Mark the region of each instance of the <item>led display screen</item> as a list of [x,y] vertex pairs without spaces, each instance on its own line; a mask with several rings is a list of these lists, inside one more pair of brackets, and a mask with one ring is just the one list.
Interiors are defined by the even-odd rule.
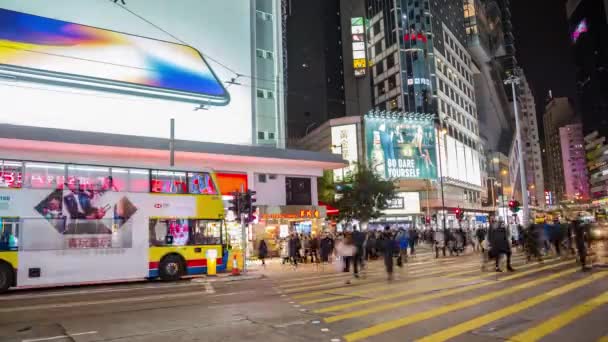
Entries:
[[[253,111],[256,82],[252,76],[256,49],[252,42],[252,22],[257,18],[251,1],[184,0],[176,3],[161,0],[129,0],[126,6],[103,0],[53,0],[51,5],[44,1],[0,0],[0,101],[4,107],[1,124],[161,138],[169,138],[169,119],[175,119],[175,139],[237,144],[251,144],[253,140]],[[280,68],[281,58],[266,62]],[[235,84],[226,84],[237,74],[246,76],[237,79]],[[206,105],[198,111],[200,103]]]
[[79,76],[88,80],[108,80],[143,86],[188,92],[195,94],[217,96],[226,96],[226,91],[203,60],[202,55],[192,47],[58,20],[8,10],[0,8],[0,65],[14,67],[10,70],[18,70],[29,74],[38,71],[46,71],[45,77]]

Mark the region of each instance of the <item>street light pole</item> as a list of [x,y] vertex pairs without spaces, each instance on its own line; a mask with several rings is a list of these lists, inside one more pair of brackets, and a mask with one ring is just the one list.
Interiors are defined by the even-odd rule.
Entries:
[[529,209],[527,189],[527,178],[525,172],[525,164],[523,152],[521,133],[521,129],[520,125],[517,104],[516,87],[519,83],[521,79],[514,74],[504,81],[505,84],[510,84],[512,88],[513,103],[513,107],[515,116],[516,130],[517,146],[517,152],[519,156],[520,182],[521,186],[523,206],[522,221],[522,226],[527,226],[528,221]]

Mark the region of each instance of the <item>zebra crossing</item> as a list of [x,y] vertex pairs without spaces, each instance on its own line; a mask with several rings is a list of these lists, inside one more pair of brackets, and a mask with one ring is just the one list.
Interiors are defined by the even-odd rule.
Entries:
[[539,341],[570,341],[573,336],[578,341],[608,342],[608,299],[608,271],[600,269],[582,273],[574,258],[547,258],[541,262],[528,262],[522,253],[514,253],[512,260],[515,273],[482,272],[479,254],[435,259],[432,252],[418,254],[400,269],[396,268],[395,280],[388,282],[382,261],[371,261],[358,279],[353,279],[352,274],[340,272],[330,265],[323,270],[303,267],[295,272],[279,272],[270,276],[279,295],[302,311],[309,313],[312,321],[318,322],[327,341],[487,341],[506,340],[516,342]]

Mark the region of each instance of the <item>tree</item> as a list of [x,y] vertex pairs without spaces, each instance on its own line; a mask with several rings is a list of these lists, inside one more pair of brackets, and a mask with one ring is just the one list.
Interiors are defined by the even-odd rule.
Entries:
[[382,210],[386,209],[390,200],[395,197],[395,185],[390,181],[386,181],[382,179],[367,167],[363,165],[359,165],[356,172],[353,176],[352,183],[346,184],[339,184],[336,186],[337,200],[335,204],[339,212],[338,218],[347,222],[355,219],[359,220],[362,227],[366,227],[368,222],[373,219],[379,218],[382,214]]
[[329,204],[333,205],[335,202],[336,186],[333,179],[333,171],[324,171],[323,176],[317,178],[317,185],[318,197],[319,201]]

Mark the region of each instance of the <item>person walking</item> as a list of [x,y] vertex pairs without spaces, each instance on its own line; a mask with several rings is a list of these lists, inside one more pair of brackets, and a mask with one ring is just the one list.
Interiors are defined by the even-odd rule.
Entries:
[[258,258],[262,261],[262,265],[265,269],[266,264],[265,263],[265,258],[267,257],[268,253],[268,248],[266,243],[264,239],[262,239],[259,244],[258,251]]
[[311,263],[319,263],[319,256],[318,252],[319,250],[320,240],[318,236],[315,236],[310,238],[310,249]]
[[403,262],[407,262],[408,254],[408,249],[409,241],[408,234],[407,230],[406,230],[402,228],[398,231],[396,238],[396,240],[399,246],[399,250],[397,258],[397,264],[398,268],[403,266]]
[[435,247],[435,257],[438,258],[439,256],[439,251],[441,248],[442,252],[444,258],[446,255],[446,244],[445,233],[446,229],[437,228],[433,235],[433,239]]
[[384,260],[385,268],[387,273],[387,277],[388,281],[393,281],[393,268],[394,248],[395,242],[391,231],[390,226],[386,226],[382,235],[381,241],[383,246],[382,249]]
[[289,247],[289,240],[285,238],[284,237],[281,241],[280,246],[280,255],[282,259],[282,263],[283,265],[287,263],[289,263],[290,256]]
[[293,232],[289,241],[289,258],[291,259],[293,266],[297,268],[298,262],[299,256],[300,258],[299,251],[301,247],[301,243],[299,238],[297,234],[294,231],[294,234]]
[[329,256],[331,255],[332,251],[332,246],[333,244],[330,236],[329,236],[326,232],[320,241],[320,252],[321,262],[324,263],[328,263],[329,261]]
[[491,228],[489,232],[490,252],[491,257],[495,258],[496,262],[496,272],[502,272],[499,265],[500,261],[500,257],[503,253],[507,258],[507,271],[513,272],[514,270],[511,265],[511,256],[510,237],[507,229],[504,222],[499,222]]
[[581,265],[581,269],[583,272],[592,270],[586,264],[587,248],[586,243],[586,239],[588,234],[586,225],[583,221],[580,212],[578,217],[574,219],[572,223],[573,229],[572,229],[575,235],[575,243]]
[[357,226],[354,226],[352,235],[353,243],[356,249],[353,258],[353,271],[355,278],[359,278],[359,268],[363,269],[363,259],[365,239],[365,234],[359,230]]
[[485,253],[485,250],[483,244],[484,239],[485,241],[486,235],[486,229],[483,227],[479,227],[476,232],[476,237],[478,242],[478,246],[482,253]]

